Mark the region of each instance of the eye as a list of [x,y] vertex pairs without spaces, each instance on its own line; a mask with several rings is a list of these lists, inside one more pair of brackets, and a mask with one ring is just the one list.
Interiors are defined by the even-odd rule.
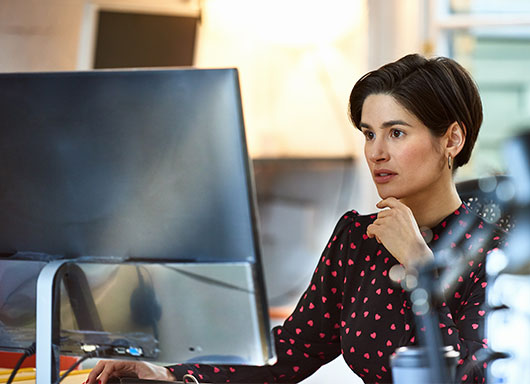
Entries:
[[392,129],[390,133],[392,137],[397,138],[398,138],[402,137],[405,133],[402,131],[398,129]]
[[373,140],[375,137],[375,133],[369,130],[365,130],[362,132],[365,137],[366,140],[369,141]]

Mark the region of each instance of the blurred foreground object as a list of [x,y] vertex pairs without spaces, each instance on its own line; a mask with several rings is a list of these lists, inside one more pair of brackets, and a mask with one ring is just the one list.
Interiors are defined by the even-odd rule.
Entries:
[[490,310],[487,319],[487,328],[486,332],[489,346],[493,352],[508,354],[507,358],[495,360],[488,366],[488,382],[492,384],[497,383],[518,383],[527,382],[530,375],[530,351],[528,347],[530,340],[530,154],[530,132],[509,139],[505,146],[505,158],[509,168],[511,182],[503,186],[496,192],[509,207],[511,219],[515,224],[510,228],[509,246],[505,252],[492,252],[487,261],[487,270],[489,277],[486,303]]

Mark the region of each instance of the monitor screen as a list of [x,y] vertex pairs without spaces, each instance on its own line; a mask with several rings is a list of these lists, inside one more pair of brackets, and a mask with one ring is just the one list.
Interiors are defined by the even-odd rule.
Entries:
[[60,257],[99,256],[132,260],[229,261],[256,261],[258,253],[252,206],[253,202],[249,166],[246,150],[237,71],[233,69],[181,69],[177,70],[145,70],[12,74],[0,74],[0,213],[0,253],[39,252]]
[[[246,146],[238,74],[235,69],[145,69],[78,72],[0,74],[0,301],[0,349],[23,350],[35,340],[36,283],[40,272],[49,261],[64,259],[77,277],[63,280],[56,302],[60,305],[55,326],[60,323],[61,352],[79,356],[90,343],[111,345],[117,355],[133,345],[141,349],[141,357],[163,362],[194,361],[237,361],[265,364],[273,357],[256,222],[254,188]],[[154,302],[158,303],[147,320],[145,307]],[[235,340],[231,329],[239,331],[239,339]],[[171,326],[177,323],[181,332],[176,332]]]

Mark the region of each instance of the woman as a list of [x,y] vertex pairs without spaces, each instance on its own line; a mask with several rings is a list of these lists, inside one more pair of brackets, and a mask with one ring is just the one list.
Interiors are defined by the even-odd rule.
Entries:
[[89,375],[88,383],[106,382],[109,377],[124,375],[166,380],[180,379],[188,373],[205,382],[259,383],[300,381],[340,354],[355,373],[369,383],[392,383],[389,358],[397,347],[415,344],[418,333],[408,293],[389,277],[391,268],[399,265],[409,271],[432,261],[466,258],[468,269],[460,273],[439,306],[439,324],[444,344],[453,346],[461,355],[458,377],[461,382],[484,382],[483,365],[466,363],[477,361],[475,353],[486,346],[483,336],[485,281],[485,255],[503,244],[501,230],[482,221],[467,209],[458,196],[453,179],[454,170],[468,162],[482,121],[482,107],[477,88],[470,76],[459,64],[448,58],[426,59],[418,55],[408,55],[364,76],[355,84],[350,97],[350,115],[354,124],[365,136],[364,154],[381,199],[377,206],[380,213],[363,216],[354,211],[346,213],[339,221],[324,251],[309,285],[293,313],[282,326],[273,329],[278,362],[268,367],[188,365],[177,365],[165,368],[148,363],[100,361]]

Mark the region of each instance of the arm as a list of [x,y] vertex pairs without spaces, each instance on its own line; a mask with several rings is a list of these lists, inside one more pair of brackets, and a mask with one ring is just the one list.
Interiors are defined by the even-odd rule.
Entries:
[[349,238],[349,226],[357,213],[349,212],[339,221],[319,261],[310,283],[291,316],[282,325],[273,330],[276,351],[278,360],[274,365],[259,367],[252,366],[202,365],[176,365],[169,368],[178,379],[188,372],[200,379],[211,382],[255,383],[276,382],[298,382],[309,376],[322,365],[330,361],[340,354],[339,322],[342,303],[342,282],[344,278],[340,270],[340,254],[347,251],[351,242]]
[[320,259],[311,281],[292,315],[280,326],[273,330],[277,358],[277,362],[270,366],[244,366],[189,364],[178,364],[165,368],[150,363],[140,362],[101,360],[89,375],[87,384],[94,384],[100,379],[102,384],[106,384],[109,378],[128,376],[146,379],[154,379],[172,381],[179,380],[186,374],[192,374],[200,380],[215,383],[227,382],[254,383],[286,382],[290,383],[300,381],[312,374],[322,365],[332,360],[340,354],[339,322],[342,305],[342,282],[344,278],[340,270],[341,254],[346,252],[351,242],[348,229],[357,213],[349,212],[341,218],[334,231],[329,242]]

